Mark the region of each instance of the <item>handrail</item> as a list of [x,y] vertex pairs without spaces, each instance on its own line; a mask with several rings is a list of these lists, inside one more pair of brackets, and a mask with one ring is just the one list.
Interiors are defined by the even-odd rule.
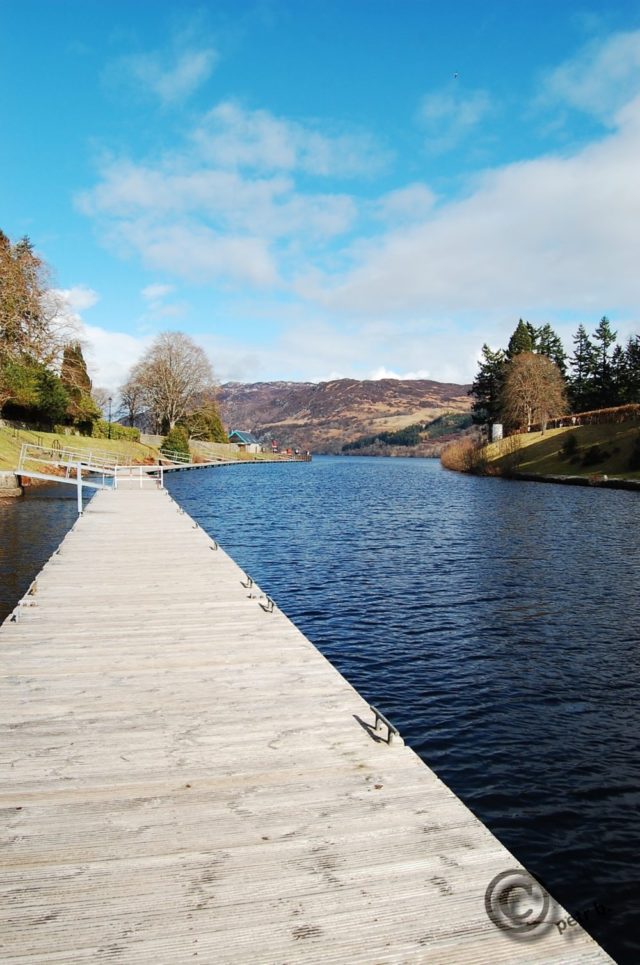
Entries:
[[[144,464],[125,466],[120,466],[113,460],[108,464],[98,462],[93,451],[83,451],[79,453],[84,458],[71,461],[71,450],[59,450],[27,443],[23,443],[17,473],[34,478],[76,485],[77,491],[78,515],[83,513],[82,494],[83,485],[93,488],[110,488],[117,489],[119,478],[123,481],[128,474],[129,479],[137,479],[139,487],[143,489],[143,481],[151,474],[158,474],[157,485],[164,489],[163,468],[162,464]],[[102,483],[92,480],[83,480],[83,472],[96,476],[102,476]],[[66,469],[64,477],[53,472],[53,467]],[[87,456],[92,461],[86,461]]]
[[71,447],[44,446],[24,442],[21,447],[19,468],[23,470],[27,462],[45,463],[67,467],[80,463],[84,466],[99,472],[106,471],[113,471],[118,465],[118,458],[111,453],[101,450],[95,450],[91,448],[82,449]]
[[179,451],[160,448],[160,453],[174,462],[189,464],[191,461],[191,456]]

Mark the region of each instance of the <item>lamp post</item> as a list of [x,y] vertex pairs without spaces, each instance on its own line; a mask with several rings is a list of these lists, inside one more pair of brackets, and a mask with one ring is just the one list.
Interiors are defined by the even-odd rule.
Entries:
[[108,398],[108,438],[111,439],[111,431],[112,409],[112,398],[110,395]]

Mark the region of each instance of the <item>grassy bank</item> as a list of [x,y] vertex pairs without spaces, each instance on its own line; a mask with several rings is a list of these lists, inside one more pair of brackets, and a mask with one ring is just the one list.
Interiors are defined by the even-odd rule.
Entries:
[[640,425],[635,421],[623,423],[582,426],[556,429],[513,436],[488,446],[482,451],[487,473],[498,474],[524,473],[545,476],[580,476],[586,478],[599,475],[640,481]]
[[56,441],[62,447],[69,446],[77,449],[98,450],[111,453],[116,456],[121,464],[137,464],[157,460],[159,453],[155,447],[122,440],[96,439],[89,437],[61,435],[54,433],[0,427],[0,470],[11,471],[17,468],[22,444],[26,442],[37,445],[50,446]]

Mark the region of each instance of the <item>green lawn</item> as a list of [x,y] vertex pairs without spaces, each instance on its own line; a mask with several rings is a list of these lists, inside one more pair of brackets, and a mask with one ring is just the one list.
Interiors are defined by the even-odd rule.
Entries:
[[[489,445],[486,449],[490,467],[500,471],[513,470],[544,475],[570,475],[589,476],[595,473],[640,480],[640,470],[630,470],[629,460],[636,444],[640,447],[640,423],[632,421],[618,424],[591,425],[549,430],[544,433],[539,432],[523,434]],[[563,444],[570,435],[575,436],[577,445],[574,454],[568,457],[563,450]],[[587,453],[595,446],[599,447],[590,460]]]
[[56,439],[62,448],[68,446],[78,449],[97,450],[117,455],[121,464],[140,464],[150,459],[154,461],[158,459],[158,450],[150,446],[122,440],[112,440],[79,436],[70,436],[44,432],[0,427],[0,470],[15,470],[18,464],[22,442],[26,442],[49,447]]

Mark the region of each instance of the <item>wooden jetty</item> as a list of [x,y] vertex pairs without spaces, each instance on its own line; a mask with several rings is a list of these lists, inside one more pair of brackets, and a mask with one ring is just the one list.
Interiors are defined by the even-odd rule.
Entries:
[[485,890],[494,877],[519,863],[400,739],[387,743],[387,731],[366,703],[288,619],[157,483],[144,479],[144,486],[99,491],[0,631],[0,962],[11,963],[245,963],[264,965],[291,963],[593,963],[611,960],[577,924],[562,930],[551,924],[536,940],[518,941],[489,920],[485,908]]

